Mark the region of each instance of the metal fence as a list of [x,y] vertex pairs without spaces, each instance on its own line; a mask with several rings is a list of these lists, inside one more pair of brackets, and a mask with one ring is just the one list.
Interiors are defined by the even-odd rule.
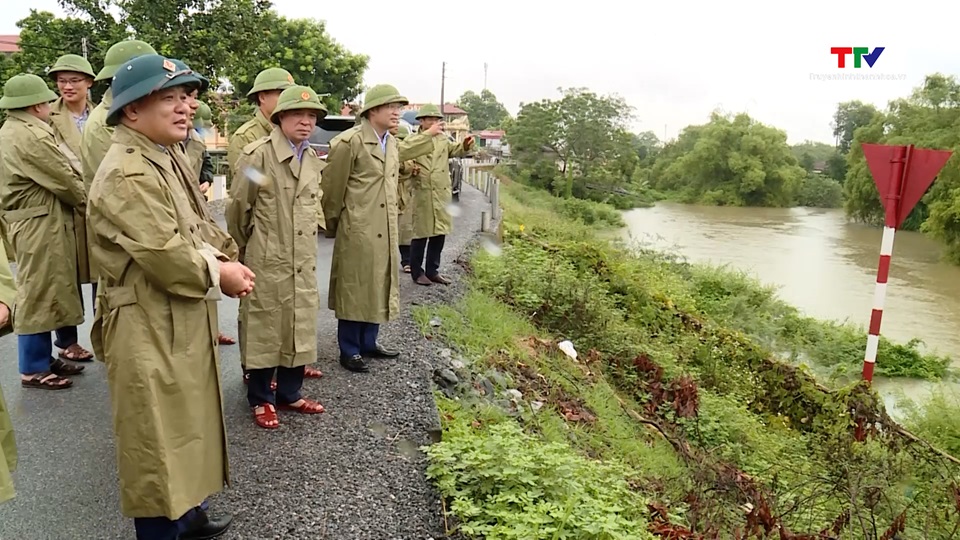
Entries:
[[499,203],[499,196],[500,180],[493,172],[495,164],[493,160],[481,161],[465,158],[461,162],[465,182],[482,192],[490,203],[490,212],[482,212],[481,219],[481,232],[487,232],[501,219],[501,209]]

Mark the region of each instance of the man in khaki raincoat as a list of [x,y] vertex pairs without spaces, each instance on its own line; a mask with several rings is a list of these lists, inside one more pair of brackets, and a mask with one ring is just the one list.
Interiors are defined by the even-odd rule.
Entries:
[[[89,116],[84,126],[81,141],[80,155],[82,166],[82,174],[85,190],[89,195],[90,185],[102,160],[111,144],[112,128],[106,125],[105,120],[113,99],[112,88],[107,87],[100,102]],[[104,65],[95,78],[96,82],[104,82],[109,85],[118,68],[130,59],[146,54],[157,54],[152,46],[142,41],[134,40],[125,40],[110,46],[104,58]],[[97,298],[97,281],[98,275],[96,262],[92,257],[91,243],[88,237],[86,244],[82,249],[86,249],[87,272],[86,276],[91,284],[92,297]]]
[[106,363],[117,449],[122,513],[133,518],[139,540],[213,538],[224,533],[232,519],[209,519],[205,510],[205,498],[222,490],[228,479],[227,448],[223,416],[217,341],[218,305],[222,292],[230,296],[244,296],[253,290],[253,273],[203,240],[201,219],[193,210],[184,183],[196,180],[185,178],[169,148],[185,140],[188,128],[188,92],[202,83],[190,70],[178,70],[174,62],[157,55],[142,55],[121,66],[113,82],[114,97],[106,123],[115,127],[112,144],[98,170],[91,187],[87,218],[100,271],[97,313],[91,335],[98,358]]
[[210,130],[212,126],[212,112],[209,106],[204,102],[196,100],[197,107],[194,111],[193,124],[193,129],[190,140],[203,145],[200,159],[196,155],[200,149],[196,144],[188,145],[188,152],[194,162],[200,161],[200,192],[206,195],[214,180],[214,171],[212,159],[206,147],[204,133]]
[[[82,133],[86,122],[95,105],[89,100],[89,91],[95,79],[91,64],[83,57],[72,54],[67,54],[60,57],[48,72],[48,76],[57,84],[60,98],[53,103],[49,121],[60,149],[77,172],[82,175],[81,153]],[[74,210],[74,224],[77,252],[78,285],[90,282],[85,219],[85,208],[81,206]],[[61,331],[64,335],[58,338],[57,347],[65,349],[64,354],[67,359],[75,361],[92,361],[92,354],[79,346],[76,327],[69,327]],[[83,298],[81,291],[81,305]]]
[[[47,122],[51,109],[50,105],[57,97],[39,76],[21,73],[6,82],[0,108],[8,111],[6,121],[0,129],[0,203],[10,239],[16,254],[18,288],[16,326],[21,383],[24,387],[48,389],[66,389],[73,383],[64,377],[80,374],[85,368],[62,361],[66,351],[83,351],[76,343],[76,326],[84,321],[77,274],[76,239],[74,233],[74,209],[84,204],[85,196],[81,177],[57,146],[53,131]],[[56,331],[59,345],[69,347],[64,341],[73,340],[72,348],[60,353],[60,358],[52,359],[51,331]]]
[[[13,498],[15,493],[11,472],[15,470],[17,462],[17,453],[12,424],[9,415],[1,389],[0,392],[0,504]],[[16,294],[14,279],[1,243],[0,245],[0,336],[8,334],[12,330],[11,320]]]
[[[461,143],[456,143],[444,137],[433,138],[433,152],[415,159],[420,170],[413,180],[413,238],[410,251],[411,276],[416,284],[428,286],[433,283],[450,284],[450,280],[439,273],[442,252],[446,235],[452,231],[452,221],[447,207],[452,201],[452,185],[449,168],[449,158],[466,154],[473,146],[473,138],[469,136]],[[425,130],[443,121],[443,117],[437,105],[427,104],[422,107],[415,118],[421,122],[420,129]],[[426,271],[423,265],[426,254]]]
[[[361,124],[345,131],[340,142],[331,148],[323,175],[322,201],[328,234],[336,236],[330,278],[328,306],[335,311],[338,322],[338,338],[341,365],[350,371],[365,372],[369,370],[364,358],[396,358],[400,352],[382,347],[377,342],[380,324],[395,318],[399,311],[399,270],[397,216],[397,182],[401,158],[396,140],[387,132],[399,124],[399,109],[408,102],[392,85],[378,85],[367,91],[361,112]],[[408,149],[413,153],[424,151],[432,144],[429,137],[418,139],[419,145]]]
[[[203,221],[203,235],[206,241],[235,261],[239,255],[239,250],[230,235],[221,229],[214,219],[207,206],[208,202],[202,190],[204,170],[208,169],[209,178],[212,182],[212,162],[203,139],[192,125],[200,105],[197,96],[209,88],[209,82],[205,77],[195,74],[201,81],[201,86],[191,91],[188,96],[189,114],[188,120],[191,124],[188,138],[170,149],[179,152],[178,156],[183,158],[184,172],[190,181],[184,187],[188,192],[193,209]],[[218,331],[218,345],[234,345],[236,340]],[[176,66],[178,71],[189,70],[189,66],[178,60],[172,60]]]
[[[243,251],[243,260],[259,277],[258,289],[240,302],[241,353],[250,376],[247,395],[257,425],[268,429],[279,428],[276,407],[312,415],[325,410],[319,402],[301,397],[305,366],[317,359],[317,319],[319,300],[316,277],[317,240],[316,212],[323,163],[310,146],[309,139],[318,121],[328,113],[314,90],[304,86],[292,86],[281,93],[270,120],[277,125],[269,135],[246,146],[238,163],[238,170],[249,172],[234,177],[226,216],[229,231]],[[276,391],[270,390],[274,373],[277,380]]]
[[295,84],[293,76],[287,71],[281,68],[269,68],[260,72],[255,79],[253,87],[247,94],[247,98],[257,107],[256,115],[240,127],[229,137],[229,141],[227,157],[231,171],[236,176],[236,164],[247,145],[270,134],[274,127],[270,120],[280,94],[283,90]]
[[[410,203],[412,182],[413,177],[419,172],[419,168],[414,161],[410,160],[400,163],[398,182],[398,216],[399,246],[402,270],[406,273],[410,273],[410,246],[413,234],[413,208]],[[405,126],[398,126],[396,136],[402,146],[411,131]]]

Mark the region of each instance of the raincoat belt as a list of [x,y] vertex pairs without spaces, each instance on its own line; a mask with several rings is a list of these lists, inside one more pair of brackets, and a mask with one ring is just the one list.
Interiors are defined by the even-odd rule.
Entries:
[[[136,304],[138,300],[137,292],[135,286],[117,286],[113,287],[106,287],[101,297],[102,308],[108,311],[121,307]],[[221,294],[219,288],[212,287],[207,290],[206,295],[204,299],[208,301],[221,301]]]
[[37,207],[33,207],[14,210],[10,210],[3,212],[3,217],[7,223],[11,223],[37,217],[45,216],[49,214],[49,208],[45,206],[39,206]]

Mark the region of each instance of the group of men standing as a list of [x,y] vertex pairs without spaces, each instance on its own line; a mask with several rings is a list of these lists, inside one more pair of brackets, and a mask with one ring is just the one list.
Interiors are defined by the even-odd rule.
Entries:
[[[9,116],[0,131],[0,196],[5,234],[18,265],[15,300],[8,266],[0,260],[0,329],[11,319],[18,338],[23,386],[61,390],[84,368],[64,360],[88,360],[94,356],[77,345],[76,326],[84,319],[79,283],[92,281],[96,302],[91,339],[96,357],[107,365],[124,516],[133,517],[138,538],[162,540],[212,538],[224,534],[232,519],[209,517],[205,500],[229,483],[219,363],[218,302],[223,294],[240,299],[239,338],[248,398],[256,424],[269,430],[280,426],[277,409],[306,414],[323,413],[323,405],[300,394],[304,377],[323,375],[307,367],[317,359],[317,229],[335,238],[328,306],[336,312],[341,366],[358,373],[370,370],[366,360],[400,355],[378,343],[379,325],[399,314],[399,200],[413,194],[403,212],[412,217],[411,274],[417,284],[450,283],[438,270],[444,235],[450,231],[448,155],[468,151],[473,140],[454,145],[442,133],[442,115],[424,107],[420,132],[397,142],[399,110],[408,101],[391,85],[377,85],[367,92],[357,125],[339,136],[325,164],[309,146],[309,136],[327,111],[314,89],[296,85],[290,74],[276,67],[260,73],[249,96],[258,106],[257,115],[233,136],[228,157],[234,175],[226,214],[228,233],[216,225],[203,196],[208,157],[191,122],[201,105],[198,98],[210,84],[181,61],[162,57],[147,43],[126,40],[111,47],[97,76],[83,58],[67,54],[51,71],[62,93],[59,99],[37,75],[21,74],[7,81],[0,104]],[[0,501],[13,494],[8,472],[13,468],[12,432],[0,398]],[[95,80],[110,80],[110,87],[95,109],[85,98]],[[62,357],[53,360],[50,332],[55,330]],[[78,250],[77,237],[88,239]],[[419,267],[426,253],[426,272]]]

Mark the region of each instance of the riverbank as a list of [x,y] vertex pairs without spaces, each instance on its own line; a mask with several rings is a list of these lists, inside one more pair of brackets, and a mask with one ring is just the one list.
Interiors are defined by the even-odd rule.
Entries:
[[[815,324],[777,304],[771,312],[771,296],[748,280],[676,261],[655,252],[634,253],[598,236],[600,225],[619,226],[620,214],[608,206],[561,200],[505,182],[501,197],[505,209],[502,247],[478,251],[469,264],[473,279],[458,305],[423,307],[413,312],[426,336],[451,344],[447,364],[435,372],[444,427],[444,442],[426,449],[432,460],[428,473],[445,497],[449,528],[460,522],[460,532],[492,538],[648,538],[651,533],[690,528],[727,537],[754,527],[812,533],[833,528],[857,538],[873,538],[864,528],[944,531],[960,518],[950,483],[958,478],[955,462],[911,437],[885,415],[877,397],[861,384],[842,385],[840,377],[828,381],[838,389],[830,392],[806,370],[773,360],[762,337],[767,334],[832,367],[853,363],[829,351],[847,340],[842,331]],[[960,427],[940,411],[916,410],[910,426],[952,452],[960,453]],[[887,347],[904,355],[897,369],[934,377],[943,361],[888,342]],[[879,428],[883,436],[854,442],[856,421]],[[900,516],[910,504],[922,504],[930,515]],[[578,353],[565,352],[568,339]]]

